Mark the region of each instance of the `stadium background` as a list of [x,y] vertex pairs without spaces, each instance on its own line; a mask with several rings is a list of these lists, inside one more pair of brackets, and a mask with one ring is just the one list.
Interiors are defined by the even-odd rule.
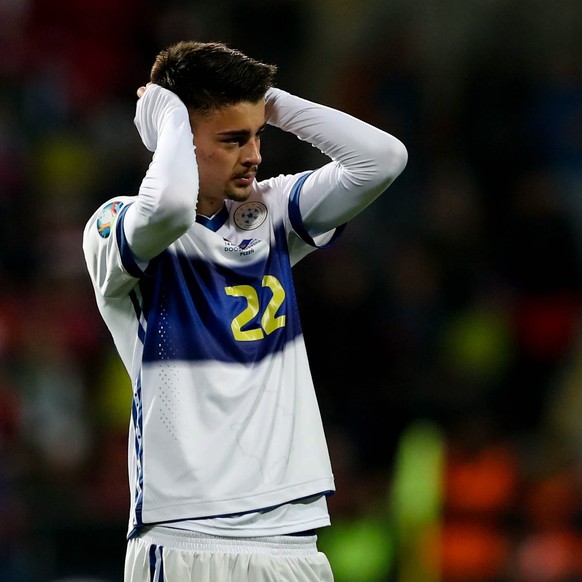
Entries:
[[[184,38],[225,41],[257,57],[280,65],[279,86],[352,113],[394,133],[409,147],[409,166],[388,193],[351,224],[336,247],[311,256],[296,268],[306,337],[337,476],[338,493],[329,501],[335,526],[320,537],[341,582],[574,582],[582,580],[582,329],[580,324],[582,228],[582,5],[579,0],[168,0],[0,0],[0,537],[0,580],[4,582],[121,581],[127,511],[126,444],[129,386],[98,315],[81,253],[81,230],[91,211],[107,197],[134,192],[150,160],[132,124],[136,90],[146,79],[154,55],[166,44]],[[286,136],[266,131],[262,175],[308,167],[320,160],[318,152]]]

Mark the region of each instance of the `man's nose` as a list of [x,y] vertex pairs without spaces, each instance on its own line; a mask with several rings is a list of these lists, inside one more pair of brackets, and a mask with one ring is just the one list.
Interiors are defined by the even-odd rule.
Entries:
[[243,153],[242,160],[245,165],[259,165],[262,160],[260,152],[260,141],[250,140],[243,149]]

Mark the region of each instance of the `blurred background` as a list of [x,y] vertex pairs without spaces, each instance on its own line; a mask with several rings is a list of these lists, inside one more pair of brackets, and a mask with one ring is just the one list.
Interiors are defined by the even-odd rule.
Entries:
[[[97,310],[82,255],[81,238],[84,223],[101,202],[114,195],[135,194],[150,159],[133,126],[136,88],[147,80],[153,58],[166,44],[183,39],[220,40],[279,66],[279,87],[345,110],[396,135],[409,147],[409,166],[389,190],[349,226],[335,247],[311,255],[295,268],[307,342],[339,489],[330,500],[333,527],[320,532],[320,547],[329,554],[338,582],[582,582],[582,227],[582,3],[578,0],[107,0],[0,0],[0,582],[121,582],[128,506],[125,447],[131,388]],[[269,127],[263,145],[261,177],[310,168],[324,161],[317,151]]]

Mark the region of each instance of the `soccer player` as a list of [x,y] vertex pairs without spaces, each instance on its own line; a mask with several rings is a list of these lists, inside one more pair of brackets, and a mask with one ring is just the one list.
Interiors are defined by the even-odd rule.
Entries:
[[[334,580],[328,560],[317,548],[317,529],[331,524],[325,497],[334,492],[334,481],[320,414],[306,354],[291,272],[293,265],[316,248],[329,245],[347,223],[386,190],[407,164],[407,150],[398,139],[349,115],[275,88],[276,66],[260,62],[224,44],[183,41],[162,50],[155,59],[147,86],[138,89],[135,124],[145,146],[154,154],[136,196],[114,196],[96,211],[85,226],[83,247],[98,307],[133,383],[133,398],[129,434],[129,476],[131,502],[124,581],[309,582]],[[329,162],[316,169],[258,180],[261,138],[266,123],[291,133],[328,155]]]

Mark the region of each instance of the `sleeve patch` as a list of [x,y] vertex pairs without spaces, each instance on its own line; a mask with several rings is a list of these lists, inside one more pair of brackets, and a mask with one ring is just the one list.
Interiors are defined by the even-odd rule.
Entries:
[[103,207],[96,223],[99,234],[102,238],[108,238],[111,233],[112,227],[116,220],[123,205],[123,201],[115,201],[107,204]]

